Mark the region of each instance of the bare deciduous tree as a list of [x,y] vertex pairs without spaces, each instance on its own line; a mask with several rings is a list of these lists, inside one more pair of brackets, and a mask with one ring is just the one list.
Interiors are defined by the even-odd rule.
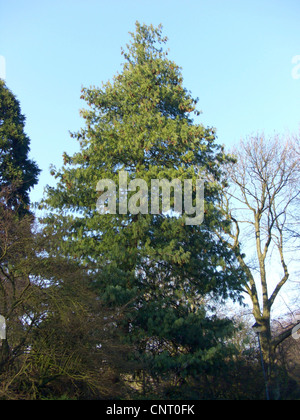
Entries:
[[251,137],[246,141],[242,141],[233,152],[236,162],[228,165],[227,179],[224,183],[223,210],[231,225],[226,232],[220,232],[219,235],[234,252],[240,265],[246,274],[247,280],[244,286],[244,290],[250,297],[256,322],[260,324],[262,329],[261,336],[262,348],[265,361],[270,371],[273,363],[276,347],[284,340],[291,335],[293,325],[277,335],[273,334],[271,328],[271,311],[280,292],[291,276],[292,265],[296,260],[295,250],[299,245],[299,226],[298,213],[300,193],[299,188],[300,174],[299,139],[291,136],[275,136],[269,140],[263,134]]

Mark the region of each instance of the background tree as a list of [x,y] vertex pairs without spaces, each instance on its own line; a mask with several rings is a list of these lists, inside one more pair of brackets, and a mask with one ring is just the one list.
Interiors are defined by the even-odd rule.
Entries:
[[[89,104],[89,109],[80,111],[86,123],[85,128],[71,136],[79,141],[80,151],[71,157],[64,153],[64,167],[60,170],[52,169],[52,173],[58,180],[57,186],[49,189],[44,204],[51,214],[44,221],[50,237],[53,233],[61,236],[62,242],[53,247],[58,254],[79,262],[91,274],[91,282],[101,301],[111,308],[126,307],[127,317],[117,325],[123,340],[133,345],[135,350],[129,356],[137,362],[134,376],[139,382],[144,395],[156,383],[172,373],[174,384],[182,385],[190,375],[205,375],[213,371],[215,362],[219,365],[221,355],[227,355],[225,341],[231,330],[229,321],[208,316],[202,304],[203,296],[210,294],[216,299],[237,298],[241,272],[237,272],[234,254],[215,236],[214,228],[226,222],[221,212],[217,210],[215,204],[220,198],[219,178],[227,158],[215,141],[215,130],[195,123],[192,116],[201,114],[196,109],[197,102],[182,85],[183,81],[180,69],[174,62],[168,59],[163,47],[167,39],[162,37],[162,28],[137,24],[127,51],[122,51],[125,61],[122,72],[100,88],[82,89],[82,98]],[[117,214],[100,215],[96,209],[97,196],[96,185],[99,180],[109,178],[117,183],[120,170],[128,171],[129,179],[139,178],[146,181],[150,191],[150,179],[191,179],[195,182],[200,175],[213,174],[216,181],[206,184],[205,203],[206,218],[202,226],[186,226],[184,216],[174,217],[164,214],[122,214],[117,204]]]
[[3,80],[0,80],[0,184],[1,188],[12,188],[14,193],[10,195],[10,201],[8,204],[13,207],[16,206],[20,214],[28,211],[28,207],[30,202],[29,197],[29,192],[32,187],[38,183],[38,175],[40,171],[35,163],[29,158],[30,144],[30,140],[24,131],[25,123],[25,117],[22,115],[20,105],[13,93],[7,88]]
[[[300,399],[300,344],[299,339],[297,340],[291,336],[281,342],[277,349],[276,357],[280,370],[280,381],[284,390],[283,398],[292,399]],[[280,318],[273,321],[273,330],[279,335],[290,329],[291,325],[293,325],[295,321],[295,317],[293,312],[288,313]]]
[[[75,264],[57,256],[53,259],[51,247],[55,241],[55,237],[48,238],[36,223],[34,216],[29,210],[29,190],[36,184],[39,170],[36,164],[28,158],[29,148],[29,139],[24,132],[25,119],[20,110],[20,104],[0,79],[0,285],[0,313],[5,318],[7,328],[5,340],[0,340],[0,399],[31,399],[60,396],[65,393],[72,397],[107,395],[112,391],[116,396],[121,394],[121,384],[113,382],[115,368],[114,364],[122,365],[122,353],[126,347],[117,347],[113,331],[103,313],[93,293],[86,285],[87,274]],[[98,335],[94,330],[94,306],[97,305],[98,321]],[[105,310],[105,316],[121,318],[121,311],[117,315],[112,311]],[[109,367],[102,360],[110,360]],[[100,379],[98,370],[103,371]]]
[[[297,211],[300,207],[300,196],[298,195],[295,200],[294,205],[289,209],[288,214],[288,219],[286,224],[285,229],[290,236],[294,242],[294,249],[300,249],[300,218],[299,211]],[[295,160],[300,161],[300,135],[293,135],[289,134],[290,142],[292,148],[292,152],[294,155]]]
[[[0,312],[7,322],[12,318],[18,319],[14,327],[17,336],[18,324],[22,315],[22,307],[29,297],[30,281],[26,273],[33,251],[31,247],[33,236],[31,230],[32,219],[29,215],[29,191],[37,182],[39,170],[36,164],[28,158],[30,140],[24,132],[25,117],[22,115],[19,103],[13,94],[6,86],[4,81],[0,80]],[[13,354],[6,338],[1,344],[0,355],[0,371],[12,360]],[[18,317],[14,318],[14,313],[18,313]],[[8,324],[8,331],[12,324]]]
[[27,215],[20,218],[15,218],[15,211],[5,205],[5,201],[10,198],[2,192],[0,203],[0,303],[1,313],[7,322],[6,340],[0,340],[0,399],[26,399],[59,398],[63,396],[71,398],[102,398],[111,396],[124,397],[126,388],[121,381],[116,379],[124,367],[124,355],[128,350],[128,346],[120,346],[113,323],[123,318],[121,309],[117,312],[103,307],[86,282],[90,279],[86,272],[77,264],[58,257],[52,258],[51,249],[54,237],[50,245],[46,235],[34,226],[32,215]]
[[[242,141],[233,152],[238,163],[228,165],[228,188],[224,188],[223,203],[224,214],[227,215],[232,228],[219,233],[220,238],[225,236],[224,243],[232,249],[247,277],[247,281],[243,287],[251,300],[255,319],[262,327],[261,340],[265,362],[270,376],[277,346],[291,334],[292,327],[278,334],[273,334],[271,327],[271,311],[280,292],[289,279],[296,256],[293,251],[297,245],[296,226],[291,218],[298,212],[297,203],[299,199],[299,171],[300,167],[299,158],[295,153],[295,140],[291,137],[282,137],[278,136],[268,139],[263,135],[258,135],[250,138],[247,142]],[[293,229],[292,234],[290,229],[293,222]]]

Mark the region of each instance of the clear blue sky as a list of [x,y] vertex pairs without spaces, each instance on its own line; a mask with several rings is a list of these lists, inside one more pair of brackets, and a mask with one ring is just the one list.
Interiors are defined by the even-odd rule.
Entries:
[[6,58],[6,84],[21,101],[22,112],[27,116],[26,132],[31,137],[31,156],[43,170],[39,184],[31,194],[33,201],[40,200],[45,184],[54,182],[49,175],[49,165],[62,166],[62,151],[72,152],[77,146],[69,136],[69,131],[75,131],[84,125],[79,116],[79,109],[86,105],[79,99],[81,86],[100,85],[121,70],[122,57],[119,49],[129,41],[128,31],[134,31],[136,19],[143,23],[164,26],[164,33],[169,39],[170,57],[183,68],[184,85],[195,97],[199,97],[199,107],[203,112],[200,122],[217,128],[219,143],[229,146],[241,138],[259,130],[264,130],[268,133],[299,130],[300,120],[300,79],[292,78],[292,58],[300,54],[300,0],[136,0],[0,0],[0,55]]

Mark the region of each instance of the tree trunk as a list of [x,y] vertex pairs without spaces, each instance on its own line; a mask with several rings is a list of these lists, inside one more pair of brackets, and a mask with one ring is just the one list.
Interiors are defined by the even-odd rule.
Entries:
[[3,340],[0,340],[0,374],[2,370],[3,372],[3,369],[9,358],[10,351],[7,339]]
[[262,352],[265,371],[266,381],[266,385],[270,399],[273,400],[279,399],[280,389],[279,391],[278,385],[276,367],[275,360],[276,358],[275,353],[276,349],[273,343],[271,330],[270,323],[270,317],[266,317],[268,318],[263,318],[259,321],[262,326],[262,329],[260,334],[261,350]]

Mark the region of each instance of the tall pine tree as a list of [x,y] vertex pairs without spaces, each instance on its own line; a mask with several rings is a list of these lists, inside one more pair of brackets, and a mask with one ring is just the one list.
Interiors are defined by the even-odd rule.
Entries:
[[44,203],[50,212],[44,222],[46,231],[61,235],[61,243],[52,251],[79,261],[88,270],[92,287],[98,291],[99,297],[108,307],[126,308],[126,322],[117,325],[121,336],[135,345],[136,351],[133,356],[140,364],[145,392],[148,374],[154,376],[173,375],[183,381],[190,375],[200,375],[210,369],[223,351],[223,342],[229,331],[229,323],[207,316],[203,304],[207,296],[218,298],[236,297],[239,279],[233,254],[223,246],[213,232],[225,222],[214,204],[219,200],[220,189],[217,182],[207,182],[205,188],[205,219],[201,225],[187,226],[184,215],[161,214],[122,214],[117,203],[116,214],[98,214],[96,206],[98,194],[96,187],[99,180],[110,179],[118,185],[120,170],[127,170],[129,180],[138,178],[146,181],[150,192],[152,179],[192,179],[194,183],[199,176],[212,175],[217,181],[222,171],[222,165],[227,158],[215,140],[215,130],[193,122],[201,114],[196,108],[197,102],[184,87],[180,67],[168,58],[164,45],[168,39],[162,37],[162,28],[137,24],[130,43],[122,53],[125,60],[122,71],[100,88],[84,88],[81,95],[90,108],[80,111],[86,126],[72,136],[80,143],[80,151],[72,156],[64,154],[64,166],[59,170],[53,168],[52,173],[58,180],[56,188],[49,187]]
[[38,176],[40,171],[36,163],[29,158],[30,144],[30,140],[24,131],[25,123],[25,116],[22,114],[19,102],[14,95],[6,86],[3,80],[0,80],[0,185],[2,193],[2,198],[8,197],[8,203],[10,207],[16,210],[21,214],[28,213],[28,207],[30,203],[29,194],[30,190],[38,181]]

